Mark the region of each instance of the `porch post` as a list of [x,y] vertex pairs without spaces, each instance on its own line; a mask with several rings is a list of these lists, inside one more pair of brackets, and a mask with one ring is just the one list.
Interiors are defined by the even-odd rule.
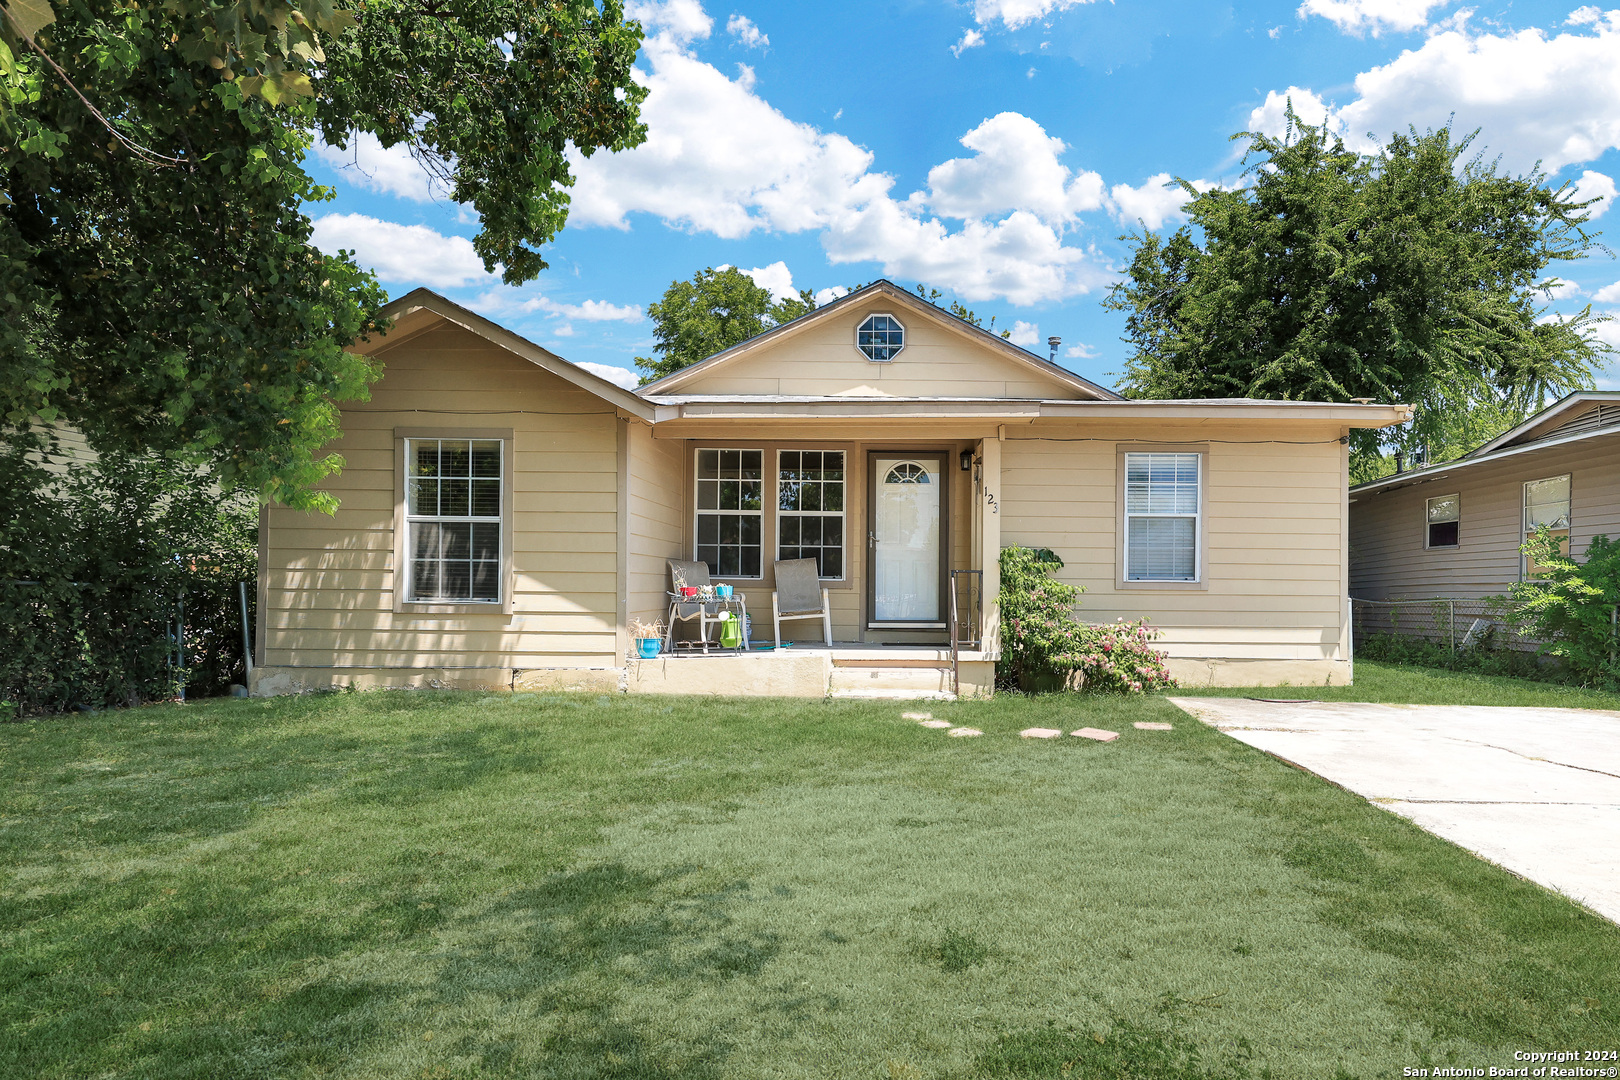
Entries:
[[979,500],[983,585],[982,596],[984,655],[987,659],[998,659],[1000,646],[999,623],[999,554],[1001,547],[999,508],[1001,493],[1001,443],[999,438],[986,437],[982,443],[982,488]]

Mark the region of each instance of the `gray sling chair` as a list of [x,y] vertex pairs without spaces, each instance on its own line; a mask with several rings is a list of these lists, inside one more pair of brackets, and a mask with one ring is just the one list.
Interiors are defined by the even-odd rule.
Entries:
[[679,590],[676,583],[677,575],[686,586],[699,587],[712,584],[707,563],[700,561],[671,560],[667,561],[669,573],[669,592],[671,599],[669,626],[666,632],[666,646],[673,647],[674,623],[696,620],[698,624],[698,636],[706,652],[710,643],[708,631],[710,626],[717,625],[721,622],[719,609],[715,609],[712,601],[706,603],[695,600],[684,601],[679,599]]
[[776,587],[772,593],[773,619],[776,647],[782,646],[781,623],[785,621],[820,618],[823,624],[825,644],[830,648],[832,639],[829,590],[819,587],[817,559],[809,558],[774,562],[774,570]]

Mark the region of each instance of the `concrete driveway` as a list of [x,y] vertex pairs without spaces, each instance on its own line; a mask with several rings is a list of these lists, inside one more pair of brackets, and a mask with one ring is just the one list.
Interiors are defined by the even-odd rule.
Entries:
[[1331,703],[1269,703],[1250,699],[1173,697],[1169,700],[1195,717],[1252,746],[1326,778],[1507,869],[1579,901],[1620,923],[1620,712],[1574,709]]

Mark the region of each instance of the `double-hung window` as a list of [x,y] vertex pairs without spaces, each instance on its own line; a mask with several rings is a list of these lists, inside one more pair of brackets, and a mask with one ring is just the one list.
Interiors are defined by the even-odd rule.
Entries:
[[[1534,535],[1538,527],[1545,526],[1553,536],[1559,538],[1561,552],[1567,554],[1571,524],[1571,475],[1566,475],[1531,481],[1523,484],[1524,532],[1526,540]],[[1524,555],[1522,570],[1525,577],[1539,577],[1543,570]]]
[[501,603],[501,541],[503,518],[503,444],[499,439],[410,438],[406,440],[409,580],[406,593],[410,602]]
[[708,564],[711,575],[720,577],[761,578],[762,553],[763,451],[758,449],[698,449],[696,473],[696,559]]
[[1431,549],[1460,546],[1460,495],[1449,495],[1426,500],[1426,547]]
[[1201,525],[1201,454],[1193,453],[1148,452],[1125,454],[1125,578],[1130,581],[1195,582],[1199,580],[1199,532]]
[[777,539],[779,560],[815,558],[821,579],[843,579],[844,572],[845,455],[843,451],[787,450],[778,452],[778,496]]

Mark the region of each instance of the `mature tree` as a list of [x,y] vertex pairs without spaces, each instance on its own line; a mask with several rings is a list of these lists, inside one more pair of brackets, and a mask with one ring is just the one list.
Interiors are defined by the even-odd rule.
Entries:
[[1506,176],[1478,157],[1464,160],[1473,135],[1453,143],[1451,130],[1394,136],[1378,155],[1358,155],[1325,131],[1293,121],[1285,138],[1247,132],[1248,187],[1198,192],[1188,183],[1190,224],[1167,236],[1138,234],[1129,271],[1104,303],[1127,314],[1127,340],[1133,347],[1122,385],[1129,396],[1177,398],[1242,397],[1346,401],[1359,396],[1416,406],[1411,428],[1395,433],[1357,432],[1353,446],[1358,477],[1377,473],[1383,448],[1448,456],[1516,422],[1551,396],[1591,385],[1592,364],[1606,348],[1595,339],[1591,309],[1569,319],[1546,318],[1540,305],[1556,282],[1550,268],[1582,257],[1596,246],[1585,209],[1566,186],[1549,190],[1543,172]]
[[690,281],[673,281],[660,300],[649,305],[648,314],[654,323],[656,357],[636,357],[636,365],[648,373],[642,377],[642,385],[661,378],[817,308],[809,290],[779,301],[745,273],[733,267],[700,270]]
[[367,132],[389,147],[403,143],[481,218],[474,248],[509,284],[531,279],[545,264],[538,250],[563,226],[571,178],[564,150],[619,149],[642,141],[638,109],[645,92],[629,78],[642,33],[612,0],[367,0],[356,13],[336,11],[331,0],[54,0],[0,0],[0,423],[14,440],[37,418],[79,427],[99,450],[159,452],[207,466],[218,480],[299,506],[332,506],[309,486],[342,462],[316,454],[336,434],[337,400],[362,397],[379,369],[344,346],[375,329],[382,290],[350,260],[314,250],[304,204],[330,198],[301,168],[315,134],[336,146]]

